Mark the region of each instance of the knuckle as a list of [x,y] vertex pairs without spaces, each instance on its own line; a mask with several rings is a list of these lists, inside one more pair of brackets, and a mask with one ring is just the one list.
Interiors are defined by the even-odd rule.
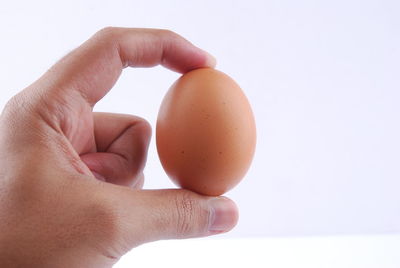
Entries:
[[116,32],[118,28],[116,27],[109,26],[105,27],[99,30],[98,33],[98,34],[105,35],[112,34]]
[[108,26],[108,27],[103,28],[96,33],[95,36],[96,37],[102,40],[110,41],[115,40],[118,35],[120,34],[121,30],[121,28]]
[[17,95],[15,95],[8,100],[5,105],[3,111],[8,111],[12,109],[14,109],[14,107],[19,106],[20,100],[17,93]]
[[[27,88],[21,91],[17,94],[12,97],[6,104],[3,110],[4,114],[8,114],[15,115],[17,118],[22,117],[30,116],[30,117],[34,116],[39,117],[42,113],[52,111],[48,114],[54,114],[58,111],[61,106],[58,102],[60,98],[51,92],[47,92],[46,97],[44,95],[38,92],[33,88]],[[53,102],[50,100],[54,100]]]
[[152,129],[150,123],[144,119],[137,122],[134,122],[133,124],[137,129],[138,132],[142,134],[143,137],[150,137],[152,133]]
[[26,127],[32,123],[33,116],[36,114],[35,109],[35,105],[34,101],[27,97],[24,91],[21,91],[10,99],[6,103],[1,114],[1,117],[4,123],[8,126],[8,130],[15,128],[17,128],[22,125],[22,126]]
[[158,34],[168,36],[173,36],[177,35],[176,33],[171,30],[167,29],[159,29],[157,30]]
[[176,33],[175,32],[168,29],[156,29],[155,31],[156,35],[157,35],[163,39],[168,40],[176,40],[181,39],[181,36]]
[[181,42],[185,40],[182,36],[174,32],[170,31],[169,31],[167,35],[170,39],[171,40],[175,42]]
[[151,130],[151,126],[149,122],[145,119],[141,117],[132,115],[127,115],[127,120],[126,122],[129,127],[134,127],[141,130],[147,131]]
[[27,108],[27,104],[29,104],[26,99],[22,94],[22,92],[20,92],[9,99],[5,105],[3,110],[4,112],[15,111],[21,111],[26,109]]

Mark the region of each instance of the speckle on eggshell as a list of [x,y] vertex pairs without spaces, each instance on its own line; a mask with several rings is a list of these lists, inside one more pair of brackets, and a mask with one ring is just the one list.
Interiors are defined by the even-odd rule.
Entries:
[[256,133],[255,122],[249,102],[240,88],[230,77],[219,71],[209,68],[204,68],[191,71],[180,77],[171,87],[164,98],[160,108],[157,121],[156,134],[157,149],[162,165],[173,182],[182,187],[202,194],[215,196],[223,194],[234,187],[243,177],[249,168],[254,154],[256,141]]

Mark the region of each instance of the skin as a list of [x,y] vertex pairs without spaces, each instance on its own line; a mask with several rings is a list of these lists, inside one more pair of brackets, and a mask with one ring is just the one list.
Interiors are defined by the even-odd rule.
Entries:
[[121,256],[134,247],[147,242],[163,239],[199,237],[226,232],[235,227],[238,217],[237,206],[226,197],[206,197],[184,189],[142,190],[144,178],[143,174],[151,132],[150,126],[144,119],[130,115],[92,112],[93,106],[113,87],[124,67],[150,67],[160,64],[174,71],[182,73],[201,67],[214,67],[215,59],[175,33],[165,30],[114,28],[105,28],[58,62],[38,80],[12,98],[5,107],[0,119],[0,267],[111,267]]

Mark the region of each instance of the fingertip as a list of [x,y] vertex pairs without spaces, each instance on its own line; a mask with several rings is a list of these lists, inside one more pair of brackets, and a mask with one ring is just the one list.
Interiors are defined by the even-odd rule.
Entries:
[[206,55],[206,59],[205,63],[206,67],[215,68],[217,64],[217,60],[216,59],[213,55],[206,51],[204,51]]
[[215,68],[217,64],[217,60],[216,59],[213,55],[208,52],[197,47],[196,48],[197,52],[194,54],[190,61],[191,61],[190,64],[184,65],[182,69],[177,69],[171,66],[165,66],[170,69],[174,70],[182,74],[201,68]]
[[209,200],[209,202],[211,209],[210,221],[209,232],[210,235],[224,233],[229,231],[233,229],[237,224],[239,218],[239,214],[237,205],[230,199],[226,197],[218,196],[220,197],[215,197]]
[[160,37],[159,42],[161,42],[163,51],[161,55],[160,63],[164,66],[172,70],[183,74],[196,69],[201,68],[215,68],[217,62],[215,57],[208,52],[200,48],[181,36],[171,31],[162,30],[161,34],[158,36]]

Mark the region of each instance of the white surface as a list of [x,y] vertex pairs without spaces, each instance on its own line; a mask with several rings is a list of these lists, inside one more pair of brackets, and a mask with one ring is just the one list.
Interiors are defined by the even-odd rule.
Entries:
[[219,268],[226,267],[279,268],[400,268],[400,235],[396,236],[359,236],[313,237],[254,239],[197,240],[175,241],[167,241],[148,244],[135,249],[129,254],[122,258],[113,268],[147,267],[198,268],[212,267]]
[[[102,1],[101,0],[39,1],[4,1],[0,6],[0,83],[2,87],[0,105],[18,91],[32,82],[58,59],[104,26],[156,27],[174,30],[216,56],[219,62],[218,68],[232,76],[243,88],[253,106],[258,128],[258,144],[253,166],[244,181],[228,195],[238,202],[241,212],[241,219],[236,229],[227,236],[239,237],[252,236],[389,232],[400,231],[400,123],[400,31],[400,2],[387,0],[364,1],[358,0],[316,1],[309,0],[243,1],[138,1],[132,0]],[[136,114],[147,118],[154,127],[158,107],[165,92],[178,75],[161,68],[140,70],[126,70],[112,92],[96,106],[95,110]],[[146,188],[172,187],[162,169],[152,140],[146,172]]]

